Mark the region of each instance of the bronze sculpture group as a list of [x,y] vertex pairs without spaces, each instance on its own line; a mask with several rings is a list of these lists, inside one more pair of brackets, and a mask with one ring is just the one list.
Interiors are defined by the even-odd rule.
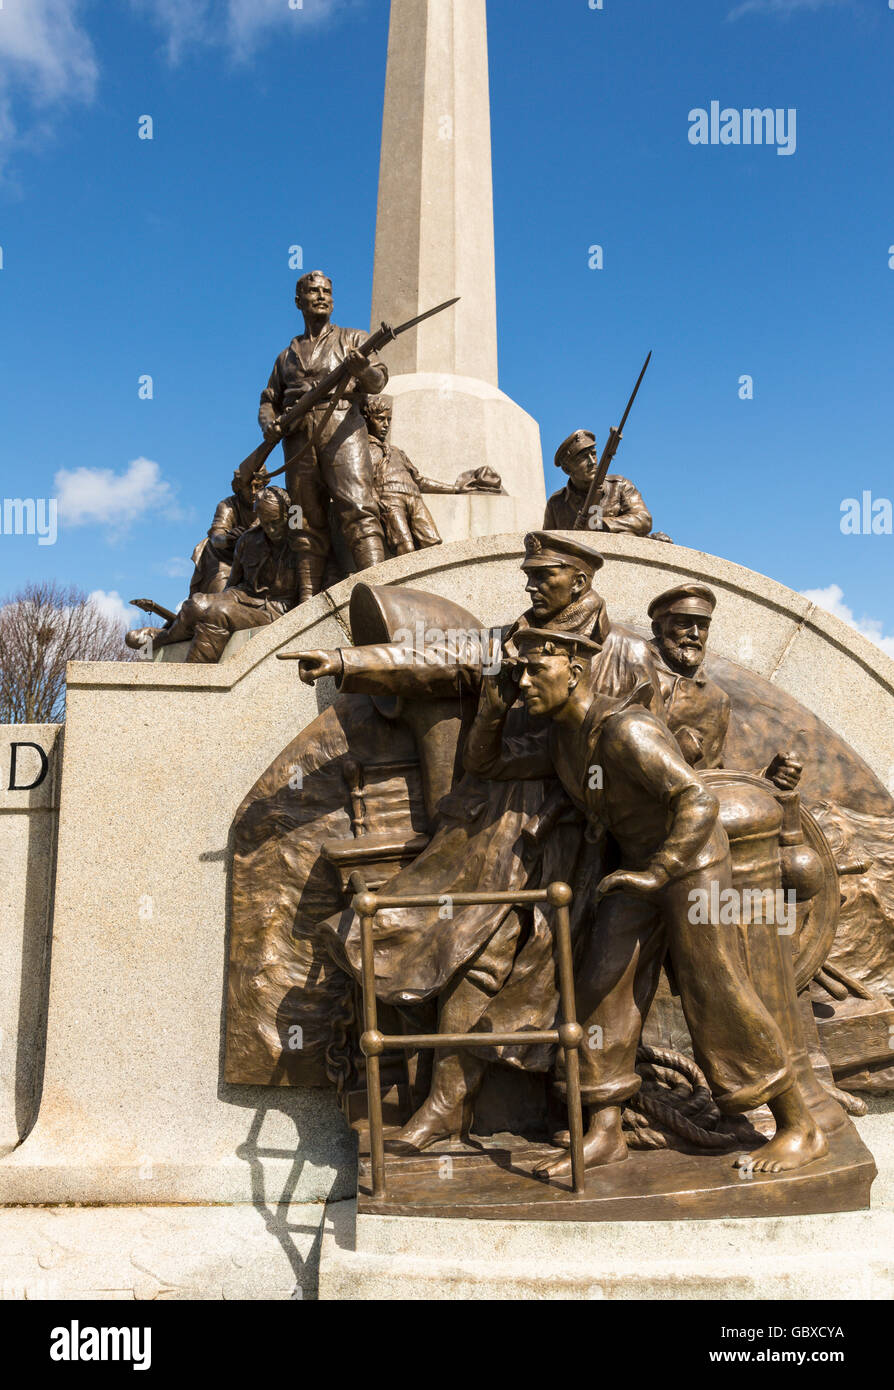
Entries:
[[[653,597],[641,632],[613,623],[593,580],[605,561],[591,543],[599,532],[621,532],[664,541],[636,485],[610,468],[650,359],[600,455],[592,431],[576,429],[555,453],[569,483],[548,500],[542,529],[525,537],[526,610],[509,627],[491,630],[456,605],[416,590],[353,584],[350,643],[334,651],[289,653],[306,684],[333,679],[338,694],[252,792],[237,820],[227,1072],[231,1082],[334,1082],[354,1122],[365,1070],[377,1196],[383,1195],[383,1101],[393,1094],[387,1148],[411,1176],[419,1156],[468,1147],[496,1129],[540,1138],[526,1171],[551,1186],[617,1168],[633,1144],[711,1152],[747,1176],[860,1171],[864,1192],[871,1163],[838,1150],[861,1103],[835,1086],[806,988],[876,997],[827,959],[838,918],[840,865],[800,791],[833,749],[832,735],[814,721],[804,753],[805,721],[736,673],[708,674],[708,639],[717,596],[703,584],[685,581]],[[430,478],[391,439],[393,405],[379,348],[420,320],[367,336],[332,324],[332,282],[314,271],[295,287],[305,328],[277,358],[259,408],[263,442],[242,462],[195,555],[190,595],[175,615],[142,599],[166,624],[128,634],[130,646],[188,644],[185,661],[219,662],[233,633],[270,624],[344,575],[441,542],[423,495],[499,492],[501,478],[471,461],[453,484]],[[546,903],[561,903],[568,948],[560,1000],[555,935]],[[701,1177],[659,1175],[643,1182],[668,1185],[685,1212]],[[380,1053],[379,1012],[407,1054],[396,1070]],[[296,1025],[303,1041],[299,1058],[283,1040]],[[281,441],[285,464],[269,473],[266,460]],[[303,768],[297,799],[290,790],[296,762]]]
[[[184,661],[218,662],[232,632],[268,623],[342,577],[332,538],[338,536],[356,573],[393,556],[440,544],[441,538],[422,494],[500,493],[503,481],[490,467],[472,465],[451,484],[427,477],[390,439],[393,402],[384,393],[389,371],[376,354],[376,338],[334,324],[332,281],[315,270],[298,280],[294,300],[304,319],[304,329],[277,358],[261,397],[258,418],[265,442],[244,460],[234,477],[232,495],[219,503],[207,536],[196,548],[189,599],[176,616],[148,599],[133,600],[135,606],[165,618],[165,627],[134,629],[125,636],[127,645],[148,655],[176,643],[190,643]],[[543,529],[583,529],[669,537],[651,531],[652,519],[638,490],[627,478],[606,473],[622,434],[613,429],[601,460],[591,431],[578,430],[558,448],[555,464],[570,475],[568,486],[548,499]],[[229,578],[237,542],[244,531],[263,525],[256,504],[270,478],[265,461],[281,442],[289,510],[283,541],[295,555],[295,565],[280,563],[280,587],[272,598],[265,581],[253,591],[251,574],[241,567],[236,581]],[[414,325],[417,321],[380,334],[384,341]],[[219,594],[221,600],[208,607],[199,596]],[[292,577],[288,591],[283,587],[287,569]]]
[[[662,967],[672,972],[692,1041],[693,1052],[722,1114],[741,1115],[766,1103],[777,1122],[773,1140],[737,1158],[750,1171],[780,1172],[814,1162],[846,1118],[837,1100],[819,1084],[807,1060],[788,944],[778,937],[778,923],[693,910],[733,891],[730,835],[741,836],[741,786],[705,785],[696,767],[720,767],[729,702],[717,686],[698,678],[714,595],[701,585],[680,586],[655,598],[652,644],[610,623],[592,580],[603,558],[582,542],[541,531],[527,536],[524,570],[532,606],[504,633],[495,671],[483,670],[480,644],[467,651],[407,650],[405,640],[295,655],[306,683],[332,676],[343,693],[437,699],[466,690],[478,707],[461,736],[463,773],[439,805],[432,840],[414,862],[387,882],[389,895],[466,891],[487,865],[489,887],[530,889],[561,878],[573,887],[577,1008],[586,1038],[599,1044],[581,1049],[581,1096],[590,1114],[584,1148],[588,1168],[616,1163],[628,1154],[621,1123],[623,1105],[638,1091],[637,1050]],[[557,1004],[549,934],[504,907],[456,909],[446,921],[428,906],[382,914],[376,950],[376,992],[383,1004],[400,1007],[437,999],[439,1031],[448,1035],[480,1031],[483,1048],[437,1052],[428,1094],[388,1147],[408,1155],[468,1135],[489,1055],[487,1033],[552,1027]],[[796,856],[780,846],[781,797],[790,796],[800,768],[784,753],[773,760],[746,811],[771,844],[779,879],[806,901],[816,892],[815,863],[803,843]],[[349,908],[323,925],[344,968],[360,974],[360,936],[356,915]],[[568,1174],[570,1159],[564,1154],[543,1159],[534,1171],[549,1178]],[[542,1049],[516,1049],[515,1064],[543,1070]]]

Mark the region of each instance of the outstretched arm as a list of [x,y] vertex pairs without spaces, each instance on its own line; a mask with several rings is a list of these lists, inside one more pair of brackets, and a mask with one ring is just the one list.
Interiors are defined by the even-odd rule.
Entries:
[[235,548],[241,533],[237,528],[237,520],[234,509],[226,498],[218,503],[208,534],[208,539],[215,555],[226,562],[232,561]]
[[465,490],[456,483],[445,482],[429,478],[417,473],[415,479],[420,492],[428,494],[455,494]]
[[476,689],[481,678],[482,654],[473,650],[465,651],[436,646],[420,651],[412,645],[390,643],[302,653],[280,653],[280,659],[299,659],[299,678],[309,686],[326,677],[334,678],[341,693],[424,698],[455,698],[464,690]]

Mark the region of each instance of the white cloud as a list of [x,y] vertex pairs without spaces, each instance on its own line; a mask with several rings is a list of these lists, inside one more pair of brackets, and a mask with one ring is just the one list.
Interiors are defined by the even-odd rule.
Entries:
[[0,139],[6,159],[12,149],[33,143],[51,129],[50,118],[68,103],[90,103],[95,95],[99,69],[92,43],[81,21],[82,0],[4,0],[0,14]]
[[[34,148],[50,137],[61,112],[69,106],[93,101],[101,72],[86,20],[98,9],[98,0],[0,0],[0,173],[12,154],[25,148]],[[237,59],[248,59],[262,40],[296,31],[296,26],[314,25],[363,4],[366,0],[130,0],[135,10],[148,16],[162,32],[169,60],[176,63],[188,47],[197,44],[226,47]]]
[[884,635],[882,622],[865,616],[857,619],[851,609],[844,601],[843,591],[839,585],[832,584],[824,588],[802,591],[803,596],[818,606],[841,620],[871,641],[888,655],[894,658],[894,636]]
[[235,45],[246,42],[250,43],[263,32],[279,25],[284,21],[294,24],[295,20],[302,19],[308,23],[321,22],[329,18],[336,10],[349,8],[344,0],[304,0],[303,7],[290,8],[281,0],[227,0],[229,41]]
[[130,0],[136,10],[149,16],[164,35],[169,59],[176,63],[182,56],[185,49],[194,44],[224,45],[238,58],[248,57],[257,45],[275,31],[284,34],[300,25],[316,24],[327,20],[340,10],[352,8],[359,0],[274,0]]
[[157,566],[161,573],[170,578],[188,578],[192,576],[194,568],[192,561],[182,557],[172,557]]
[[130,0],[137,12],[148,14],[165,35],[168,57],[173,62],[178,62],[184,49],[192,43],[203,41],[211,28],[210,7],[209,0]]
[[80,0],[4,0],[0,21],[0,70],[5,81],[20,81],[26,84],[35,99],[50,102],[63,99],[90,100],[94,94],[98,73],[98,67],[90,38],[79,22]]
[[106,525],[114,535],[120,536],[134,522],[140,519],[147,520],[152,513],[161,513],[174,520],[179,516],[170,484],[162,478],[160,467],[156,462],[141,457],[131,462],[121,475],[109,469],[83,467],[59,470],[54,477],[54,490],[58,499],[59,514],[63,524],[72,527],[88,524]]
[[108,620],[128,629],[132,626],[134,619],[141,616],[138,611],[125,602],[117,591],[105,591],[100,588],[91,592],[88,596],[88,601]]
[[749,14],[756,13],[777,15],[787,17],[801,11],[814,11],[823,8],[839,8],[852,6],[853,0],[743,0],[727,16],[728,20],[736,20]]

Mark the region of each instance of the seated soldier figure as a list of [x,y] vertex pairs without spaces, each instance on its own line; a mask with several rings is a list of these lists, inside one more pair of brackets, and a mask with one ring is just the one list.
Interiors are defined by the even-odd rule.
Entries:
[[218,503],[206,537],[199,542],[191,556],[195,568],[190,584],[190,593],[220,593],[226,587],[233,561],[236,544],[245,531],[258,524],[253,505],[258,495],[268,483],[270,477],[264,465],[246,480],[237,469],[232,481],[233,493]]
[[[528,628],[515,637],[523,670],[517,684],[505,672],[484,681],[481,705],[464,750],[467,769],[495,779],[541,778],[554,772],[595,833],[605,828],[620,851],[620,868],[603,878],[597,891],[597,907],[576,977],[578,1008],[585,1036],[602,1039],[602,1045],[581,1050],[581,1095],[590,1110],[584,1157],[590,1167],[620,1161],[628,1154],[622,1130],[622,1106],[637,1090],[636,1051],[665,953],[672,962],[696,1059],[722,1112],[736,1115],[767,1103],[777,1123],[775,1137],[738,1164],[773,1172],[799,1167],[823,1155],[829,1147],[799,1088],[781,1031],[757,995],[742,959],[735,924],[694,925],[691,894],[732,889],[729,843],[719,817],[719,803],[683,759],[664,722],[643,706],[652,694],[648,684],[621,699],[598,693],[590,678],[590,665],[599,654],[598,645],[578,635]],[[528,736],[505,738],[503,730],[519,689],[530,717],[550,720],[548,742]],[[568,1154],[539,1166],[542,1177],[571,1172]]]
[[[237,470],[232,480],[233,494],[218,502],[209,530],[195,548],[191,557],[194,568],[188,595],[220,593],[225,589],[230,575],[236,543],[245,531],[257,524],[254,506],[257,495],[267,485],[269,474],[263,465],[247,479]],[[166,618],[162,628],[148,627],[132,629],[124,635],[125,644],[130,648],[150,655],[155,650],[183,639],[182,628],[177,623],[177,615],[170,613],[148,598],[131,600],[134,606],[147,613],[156,613]],[[176,624],[179,635],[170,636]]]
[[258,525],[247,529],[236,542],[232,567],[226,588],[217,594],[195,593],[184,603],[172,624],[160,634],[152,628],[140,630],[151,635],[155,646],[187,641],[191,642],[185,661],[196,663],[218,662],[230,637],[235,631],[267,625],[298,604],[298,558],[290,539],[289,518],[291,502],[288,493],[279,487],[269,486],[259,492],[254,503]]
[[[548,499],[543,523],[543,530],[575,530],[578,515],[585,504],[600,459],[594,434],[586,430],[577,430],[560,445],[555,456],[555,464],[569,476],[568,484]],[[630,480],[620,475],[608,475],[583,528],[591,531],[620,532],[648,536],[652,527],[652,517],[639,491]]]

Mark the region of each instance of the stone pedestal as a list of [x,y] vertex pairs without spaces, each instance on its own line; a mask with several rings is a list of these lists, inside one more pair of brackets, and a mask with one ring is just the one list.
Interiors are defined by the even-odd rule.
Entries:
[[894,1212],[884,1210],[743,1220],[596,1223],[487,1221],[358,1215],[353,1201],[329,1206],[320,1259],[319,1296],[325,1300],[592,1300],[615,1299],[658,1300],[890,1300],[894,1293]]
[[267,1202],[261,1189],[255,1203],[195,1206],[18,1207],[0,1210],[0,1296],[4,1301],[85,1300],[109,1301],[200,1300],[298,1300],[316,1297],[320,1234],[326,1208],[322,1205]]

